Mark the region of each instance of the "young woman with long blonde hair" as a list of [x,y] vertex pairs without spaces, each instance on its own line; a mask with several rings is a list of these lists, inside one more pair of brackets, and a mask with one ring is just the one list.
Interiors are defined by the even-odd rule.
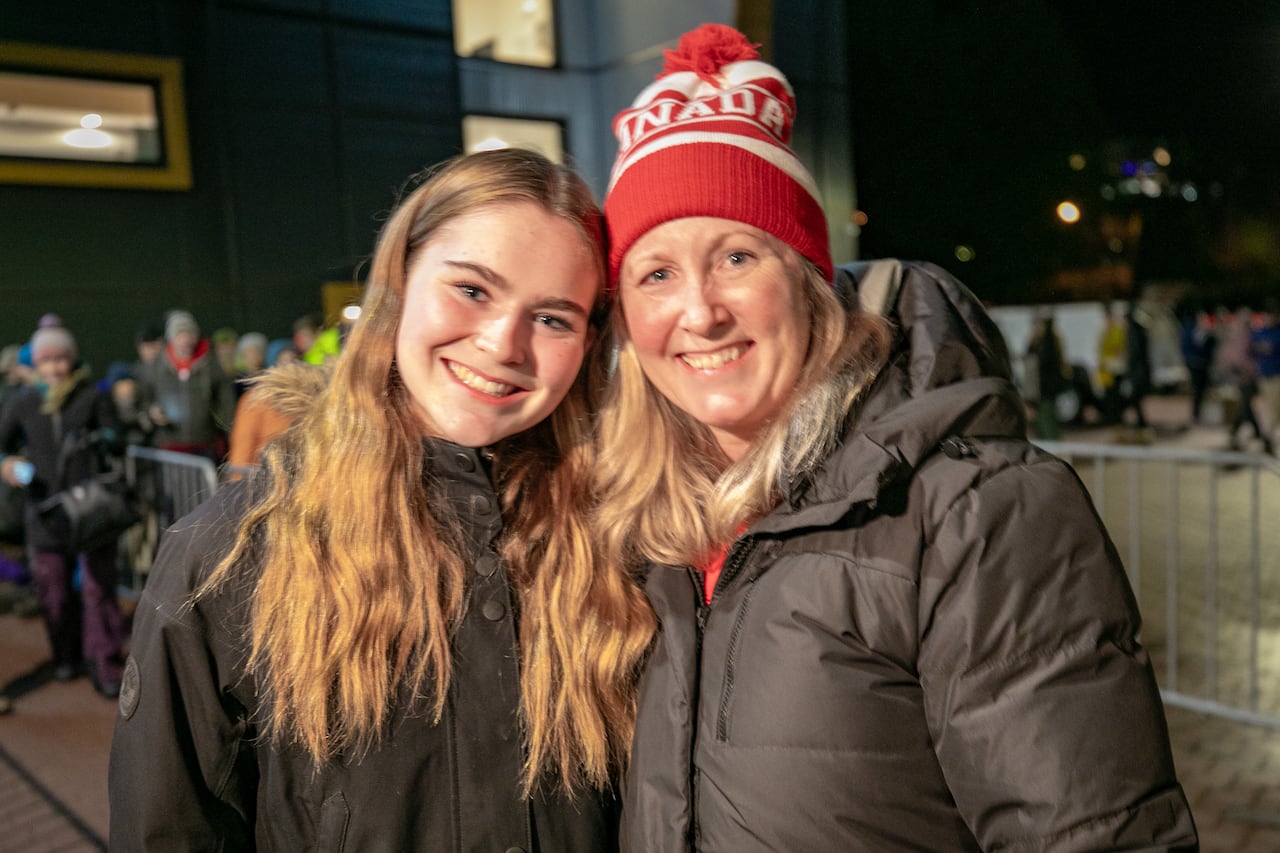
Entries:
[[580,178],[530,151],[501,151],[462,157],[436,172],[403,202],[384,228],[370,271],[362,315],[331,375],[307,367],[269,375],[262,387],[273,405],[298,417],[297,425],[267,448],[259,473],[229,487],[168,533],[138,610],[111,759],[111,849],[446,850],[606,851],[616,844],[616,808],[611,789],[631,742],[634,672],[653,631],[653,615],[629,578],[596,572],[588,532],[592,454],[587,387],[601,360],[591,355],[604,307],[603,237],[598,209]]

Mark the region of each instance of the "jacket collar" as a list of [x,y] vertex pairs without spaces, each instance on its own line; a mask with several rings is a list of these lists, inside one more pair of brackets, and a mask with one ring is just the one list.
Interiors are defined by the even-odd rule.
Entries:
[[[867,394],[842,442],[807,482],[796,485],[784,503],[752,527],[750,532],[771,533],[798,527],[831,525],[860,505],[873,509],[888,490],[901,487],[945,439],[954,436],[1025,437],[1026,424],[1023,404],[1012,383],[1007,349],[1000,333],[972,293],[945,272],[929,264],[902,264],[902,279],[881,311],[892,330],[890,357]],[[865,267],[841,268],[842,284],[856,289]]]

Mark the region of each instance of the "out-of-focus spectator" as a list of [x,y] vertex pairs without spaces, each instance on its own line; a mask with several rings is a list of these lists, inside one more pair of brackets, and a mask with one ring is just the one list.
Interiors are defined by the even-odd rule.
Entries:
[[300,356],[294,342],[286,337],[271,341],[267,348],[266,359],[266,368],[274,367],[295,362]]
[[295,320],[293,342],[303,361],[315,365],[321,365],[341,352],[341,331],[336,327],[325,328],[320,317],[313,314],[308,314]]
[[166,320],[164,352],[141,374],[142,396],[146,412],[157,428],[155,442],[159,448],[204,455],[218,463],[225,454],[225,434],[234,413],[234,393],[230,379],[222,370],[207,340],[200,337],[200,329],[194,317],[187,311],[173,311]]
[[135,374],[139,376],[146,366],[152,364],[164,349],[165,344],[163,323],[149,322],[140,327],[135,334],[134,342],[137,359],[135,363]]
[[1180,343],[1182,354],[1188,370],[1191,394],[1191,419],[1194,424],[1200,422],[1203,403],[1211,381],[1211,373],[1218,343],[1218,336],[1214,316],[1200,307],[1183,318]]
[[114,362],[109,366],[103,385],[110,395],[116,410],[122,443],[126,445],[150,445],[156,428],[141,404],[141,396],[137,373],[134,367],[124,362]]
[[34,375],[31,368],[21,363],[20,359],[21,345],[17,344],[12,344],[5,347],[0,353],[0,408],[14,395],[33,381]]
[[[253,466],[258,464],[262,452],[268,443],[284,432],[293,424],[296,414],[285,410],[263,387],[249,380],[248,389],[240,399],[236,411],[231,433],[227,464],[229,480],[239,479]],[[315,367],[294,362],[277,369],[283,370],[316,371]],[[301,378],[307,374],[297,374]]]
[[265,335],[257,332],[247,332],[238,339],[235,363],[235,391],[238,400],[249,388],[248,380],[260,373],[266,366],[266,360],[268,341]]
[[228,327],[222,327],[213,332],[210,339],[214,354],[225,375],[234,378],[237,374],[236,360],[239,336],[235,329]]
[[1268,299],[1260,325],[1252,332],[1250,349],[1256,360],[1258,373],[1258,388],[1264,405],[1265,415],[1265,427],[1268,439],[1274,441],[1277,429],[1280,425],[1280,303]]
[[1119,421],[1122,402],[1121,380],[1128,371],[1127,338],[1127,327],[1122,303],[1113,303],[1107,314],[1106,323],[1099,339],[1098,383],[1103,392],[1103,407],[1104,419],[1110,422]]
[[[23,490],[0,483],[0,583],[23,583],[27,578],[26,566],[22,559],[21,546],[25,539],[24,529],[25,494]],[[29,384],[32,370],[19,362],[20,344],[11,344],[0,351],[0,411]]]
[[1137,428],[1146,429],[1147,423],[1143,409],[1143,401],[1152,389],[1152,371],[1149,338],[1149,318],[1136,302],[1130,304],[1126,317],[1127,372],[1119,382],[1122,400],[1119,414],[1121,422],[1129,408],[1135,411]]
[[1061,430],[1057,412],[1057,396],[1070,384],[1069,374],[1063,372],[1068,369],[1063,354],[1063,345],[1055,326],[1052,310],[1037,316],[1032,338],[1028,346],[1028,354],[1035,363],[1036,387],[1034,397],[1036,408],[1034,428],[1038,437],[1044,440],[1057,440],[1061,438]]
[[74,338],[66,328],[48,327],[36,331],[31,343],[38,383],[18,395],[0,413],[0,451],[6,454],[0,462],[0,476],[11,486],[25,486],[28,495],[25,530],[39,602],[53,654],[55,679],[67,680],[78,675],[81,662],[87,664],[96,689],[108,698],[118,695],[122,671],[123,626],[116,596],[116,544],[113,540],[83,554],[79,595],[72,584],[78,558],[59,534],[36,509],[37,504],[95,473],[96,451],[85,439],[93,433],[112,443],[119,431],[111,399],[90,381],[88,369],[80,363]]
[[[49,312],[41,316],[37,323],[37,331],[48,328],[62,328],[65,324],[59,314]],[[31,340],[21,346],[19,357],[20,363],[29,368],[34,368],[34,361]]]
[[1253,333],[1251,308],[1241,307],[1230,319],[1222,333],[1223,337],[1219,350],[1218,366],[1221,381],[1233,390],[1237,399],[1235,415],[1228,426],[1229,448],[1233,450],[1243,449],[1240,439],[1240,429],[1246,425],[1251,426],[1256,437],[1261,440],[1266,452],[1272,452],[1273,445],[1270,437],[1257,421],[1254,403],[1257,392],[1258,366],[1251,350]]

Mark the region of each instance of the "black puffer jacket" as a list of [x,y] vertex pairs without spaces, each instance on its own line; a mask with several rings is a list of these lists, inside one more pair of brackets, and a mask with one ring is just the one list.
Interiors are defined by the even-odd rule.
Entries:
[[874,387],[856,426],[814,479],[745,533],[731,550],[709,607],[701,606],[700,579],[684,568],[653,567],[646,586],[663,626],[642,678],[638,729],[624,796],[623,849],[633,851],[790,851],[1195,849],[1196,832],[1172,764],[1163,712],[1146,653],[1137,642],[1139,615],[1119,559],[1072,469],[1025,441],[1023,407],[1010,383],[1007,356],[998,332],[966,290],[935,267],[906,264],[900,291],[889,293],[887,314],[897,327],[894,356]]
[[258,691],[244,670],[249,605],[245,588],[231,588],[188,609],[188,596],[219,558],[229,550],[248,497],[246,483],[232,484],[167,533],[139,607],[110,757],[111,851],[203,850],[236,851],[467,851],[471,853],[605,851],[616,849],[617,803],[613,798],[588,796],[571,803],[547,793],[526,801],[517,790],[524,757],[517,714],[520,687],[512,595],[494,544],[503,524],[484,463],[475,450],[437,442],[431,446],[433,481],[442,484],[434,498],[452,503],[476,551],[466,614],[454,641],[455,666],[443,719],[434,726],[423,700],[402,702],[380,747],[361,760],[338,759],[313,772],[310,757],[295,749],[275,749],[257,739]]

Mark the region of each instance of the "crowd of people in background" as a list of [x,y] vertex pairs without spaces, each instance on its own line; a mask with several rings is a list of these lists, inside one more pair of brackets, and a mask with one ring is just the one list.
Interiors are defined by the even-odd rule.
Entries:
[[[307,315],[296,320],[290,336],[271,339],[265,333],[219,328],[206,335],[192,312],[178,309],[140,327],[133,338],[135,360],[111,362],[102,371],[82,358],[74,333],[57,313],[41,316],[29,340],[3,347],[0,356],[0,608],[43,617],[53,652],[52,678],[64,681],[87,674],[100,694],[113,699],[120,691],[124,630],[115,591],[122,561],[129,559],[114,541],[79,553],[50,526],[44,505],[64,490],[107,467],[121,468],[125,448],[134,445],[203,456],[221,466],[229,479],[256,463],[263,446],[290,426],[290,419],[257,399],[253,382],[265,369],[299,360],[319,365],[339,354],[344,339],[340,327],[326,328],[319,316]],[[8,710],[8,702],[0,702],[0,714]]]
[[[1111,303],[1097,342],[1097,368],[1082,390],[1051,309],[1045,308],[1037,312],[1023,359],[1023,392],[1032,410],[1032,430],[1038,439],[1060,440],[1062,420],[1117,426],[1124,442],[1150,443],[1154,432],[1145,409],[1146,398],[1159,391],[1185,391],[1191,404],[1187,423],[1175,425],[1223,428],[1226,433],[1225,450],[1240,451],[1255,449],[1274,454],[1280,427],[1280,303],[1269,302],[1260,310],[1250,306],[1210,309],[1189,301],[1178,313],[1178,345],[1186,380],[1171,388],[1157,380],[1151,314],[1140,301]],[[1064,393],[1071,397],[1071,417],[1066,417],[1056,404]],[[1097,415],[1091,419],[1084,414],[1090,406]]]
[[[1248,450],[1248,440],[1256,441],[1266,453],[1274,453],[1277,433],[1280,429],[1280,302],[1268,300],[1260,311],[1244,305],[1232,311],[1220,306],[1214,313],[1201,308],[1186,311],[1181,328],[1181,351],[1188,370],[1192,424],[1219,423],[1226,427],[1229,450]],[[1217,405],[1217,414],[1210,418],[1207,404],[1211,396]]]

